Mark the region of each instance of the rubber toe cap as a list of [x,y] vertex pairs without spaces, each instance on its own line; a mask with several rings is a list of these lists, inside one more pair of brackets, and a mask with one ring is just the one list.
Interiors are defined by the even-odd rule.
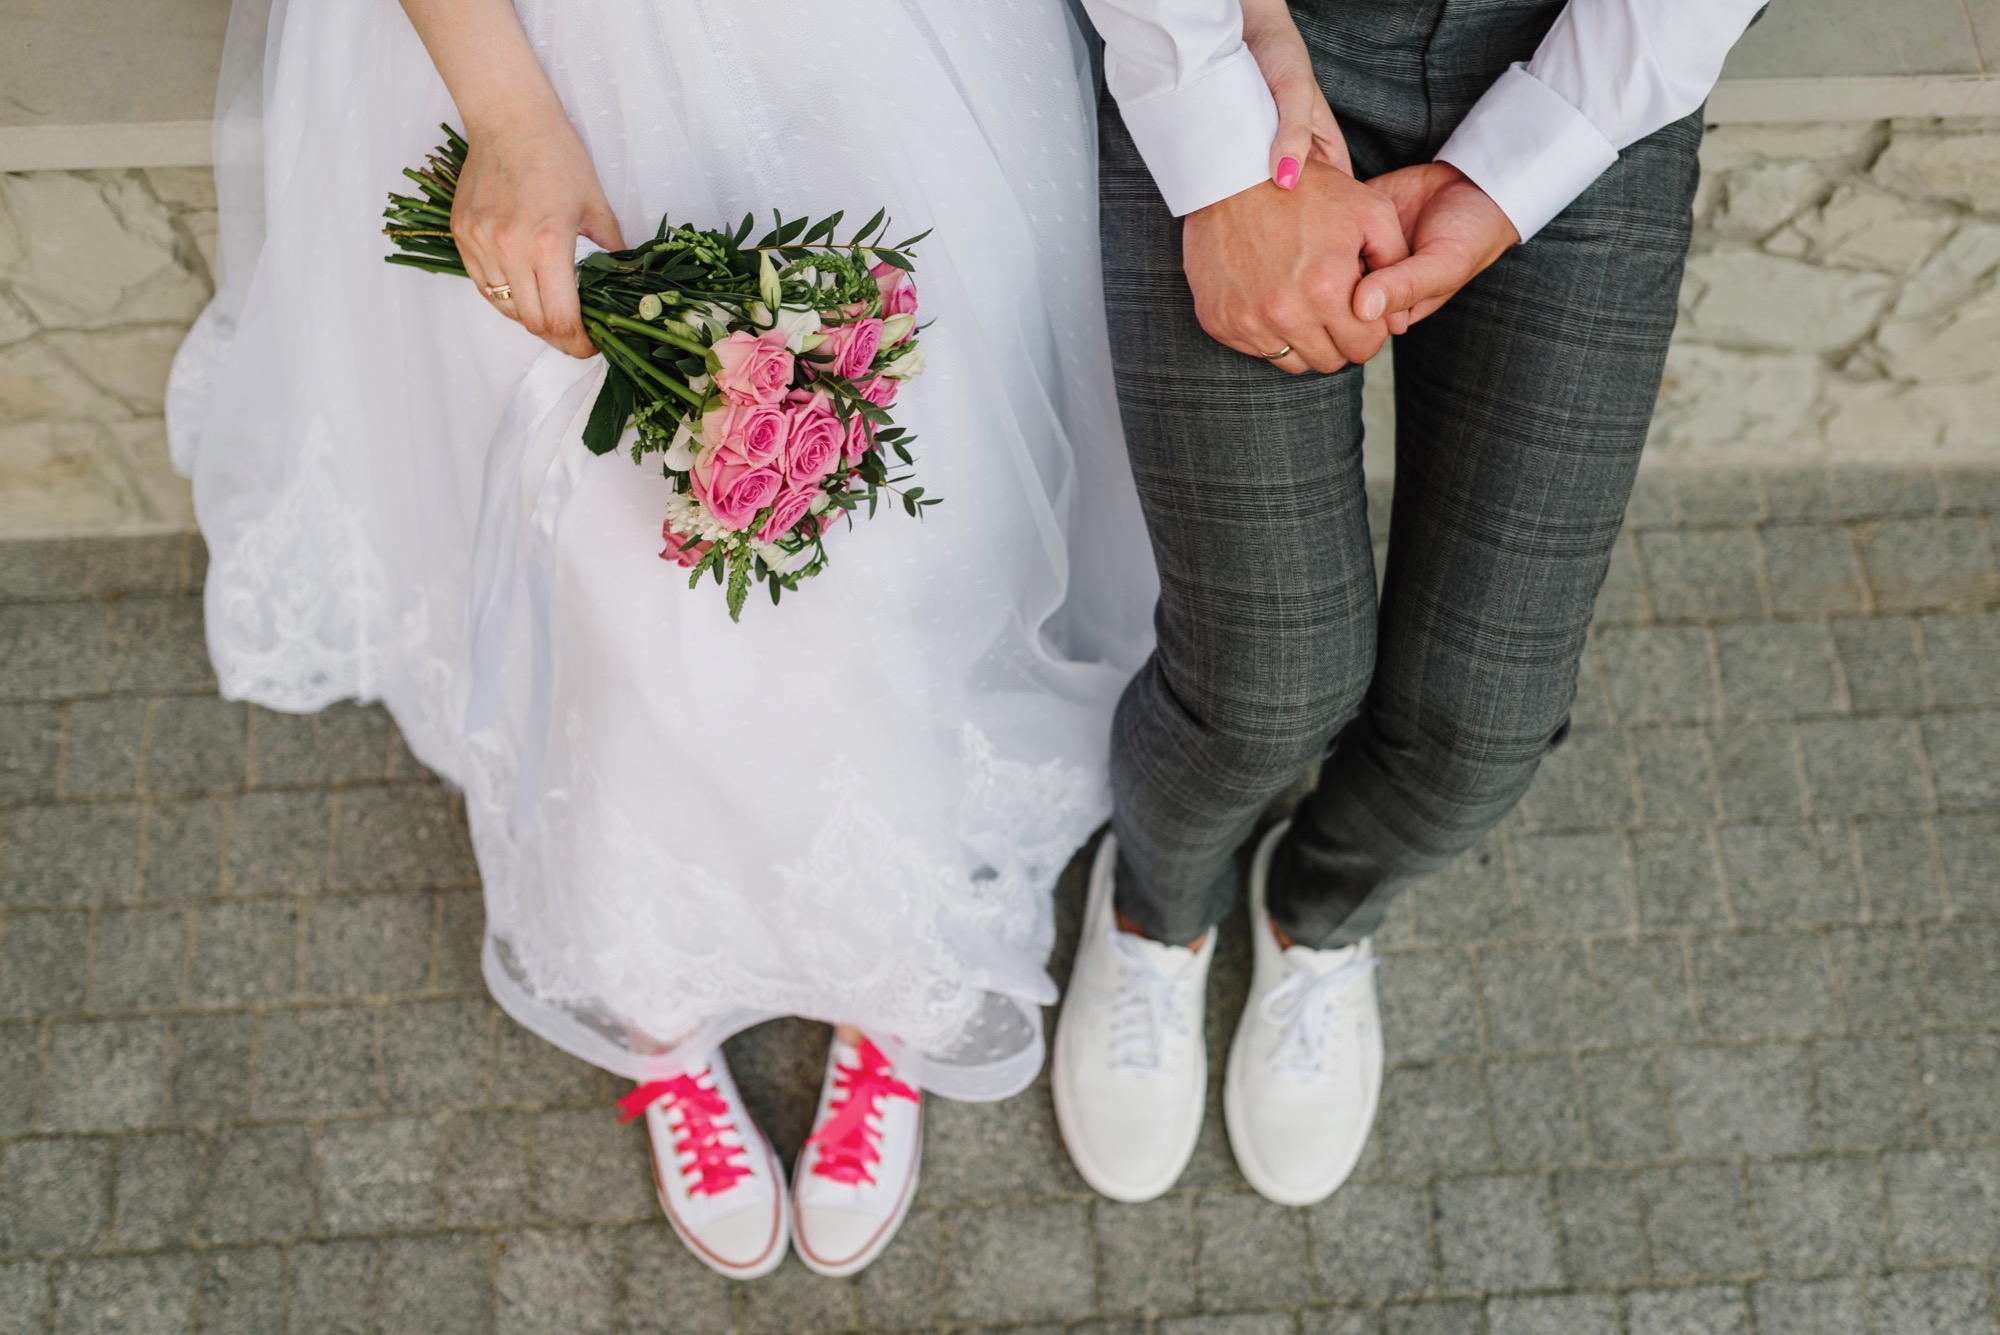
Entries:
[[839,1266],[851,1263],[861,1256],[876,1239],[882,1228],[884,1220],[843,1209],[803,1204],[796,1207],[796,1226],[802,1250],[807,1251],[822,1265]]
[[707,1222],[696,1235],[699,1242],[722,1265],[745,1269],[754,1268],[769,1259],[770,1254],[783,1240],[774,1209],[764,1207],[742,1210]]

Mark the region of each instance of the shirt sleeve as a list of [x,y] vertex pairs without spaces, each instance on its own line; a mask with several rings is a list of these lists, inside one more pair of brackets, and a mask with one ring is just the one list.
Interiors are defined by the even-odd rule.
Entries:
[[1461,170],[1492,197],[1525,239],[1541,229],[1614,162],[1622,149],[1695,110],[1711,92],[1726,56],[1766,0],[1570,0],[1529,62],[1512,64],[1472,108],[1436,156]]
[[1279,122],[1275,105],[1257,64],[1242,38],[1243,21],[1239,0],[1081,0],[1105,44],[1105,77],[1129,131],[1172,213],[1181,216],[1269,179],[1269,152]]

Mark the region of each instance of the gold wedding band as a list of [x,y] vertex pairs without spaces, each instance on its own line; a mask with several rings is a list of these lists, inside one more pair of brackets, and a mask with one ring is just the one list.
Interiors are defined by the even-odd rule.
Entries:
[[511,300],[513,295],[511,285],[504,283],[488,286],[484,290],[489,299],[498,302]]
[[1279,361],[1291,355],[1293,348],[1288,344],[1277,352],[1269,354],[1260,354],[1266,361]]

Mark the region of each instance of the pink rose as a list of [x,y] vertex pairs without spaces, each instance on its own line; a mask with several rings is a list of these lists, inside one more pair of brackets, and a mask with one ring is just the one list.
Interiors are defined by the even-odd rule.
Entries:
[[697,564],[712,546],[709,542],[691,542],[691,536],[677,532],[669,521],[663,524],[663,536],[666,546],[660,554],[661,559],[673,561],[685,568],[691,568]]
[[784,470],[794,484],[817,482],[829,472],[841,455],[844,429],[823,395],[795,395],[791,396],[791,416]]
[[739,461],[754,465],[770,464],[778,460],[785,449],[791,426],[789,417],[780,404],[728,404],[720,413],[712,413],[704,419],[703,434],[706,441],[719,446]]
[[714,380],[724,396],[737,403],[771,404],[777,401],[789,387],[794,371],[794,358],[785,346],[786,335],[775,329],[756,337],[744,332],[735,332],[712,346],[721,367]]
[[776,468],[755,466],[730,458],[725,450],[711,448],[703,452],[696,462],[692,475],[693,493],[718,523],[728,530],[737,531],[747,528],[761,509],[772,501],[782,486],[782,479]]
[[863,398],[876,406],[885,408],[893,404],[898,394],[901,382],[878,373],[862,385],[860,391]]
[[902,314],[914,315],[919,307],[913,282],[907,272],[883,261],[870,269],[881,294],[882,312],[885,317]]
[[832,374],[849,378],[858,377],[870,368],[880,348],[882,335],[882,320],[870,316],[826,329],[826,341],[815,350],[819,354],[833,359],[828,369]]
[[771,516],[756,536],[758,541],[771,543],[788,534],[806,515],[818,490],[817,486],[805,485],[786,490],[776,498]]

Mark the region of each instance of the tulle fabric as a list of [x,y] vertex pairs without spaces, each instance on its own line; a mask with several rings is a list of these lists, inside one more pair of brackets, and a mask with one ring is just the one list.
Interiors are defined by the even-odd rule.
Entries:
[[486,895],[488,984],[513,1017],[578,1056],[633,1078],[655,1076],[757,1019],[781,1013],[855,1023],[922,1053],[923,1082],[951,1097],[1004,1097],[1039,1068],[1053,878],[1107,812],[1106,745],[1111,707],[1147,649],[1154,576],[1119,432],[1099,295],[1093,134],[1079,39],[1060,0],[519,0],[520,17],[599,170],[628,238],[649,234],[662,212],[707,226],[757,213],[893,212],[899,236],[933,227],[918,272],[931,368],[897,408],[920,439],[923,483],[946,501],[921,522],[890,513],[835,536],[832,569],[777,609],[755,600],[733,626],[714,586],[691,592],[658,553],[664,482],[655,471],[583,451],[579,428],[603,367],[562,357],[495,315],[468,282],[384,266],[380,200],[454,109],[396,0],[238,0],[218,99],[223,285],[178,359],[168,401],[171,436],[210,548],[208,639],[225,696],[301,712],[344,698],[385,700],[420,759],[464,790]]

